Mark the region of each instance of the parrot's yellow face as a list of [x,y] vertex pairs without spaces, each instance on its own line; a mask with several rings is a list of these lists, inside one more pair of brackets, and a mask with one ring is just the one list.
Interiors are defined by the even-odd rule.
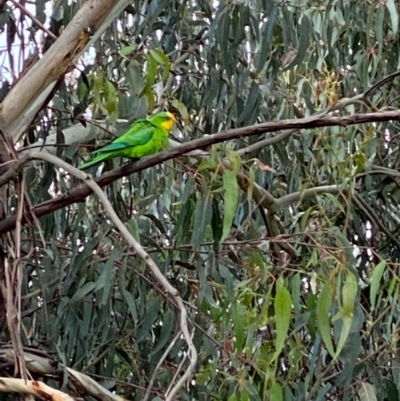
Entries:
[[164,121],[161,123],[162,127],[168,131],[170,131],[175,123],[176,121],[175,117],[172,113],[168,112],[163,113],[165,114]]

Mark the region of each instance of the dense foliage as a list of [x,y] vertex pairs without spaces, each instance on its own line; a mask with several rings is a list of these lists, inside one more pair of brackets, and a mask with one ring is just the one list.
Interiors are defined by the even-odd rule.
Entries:
[[[193,339],[199,355],[194,377],[180,392],[181,400],[399,400],[400,385],[398,344],[399,336],[399,270],[400,242],[398,121],[316,128],[255,135],[211,146],[207,155],[177,158],[112,182],[105,189],[115,211],[185,300]],[[122,133],[128,121],[163,109],[174,112],[179,121],[173,137],[182,142],[225,130],[271,121],[306,117],[319,113],[341,117],[366,112],[384,112],[398,107],[400,46],[398,8],[394,0],[380,1],[186,1],[133,1],[60,82],[59,89],[17,143],[20,149],[57,133],[57,155],[77,167],[93,146],[104,143],[104,139],[66,146],[65,129],[73,125],[90,126],[92,118],[105,119],[111,130]],[[94,376],[99,382],[130,400],[140,400],[153,377],[152,400],[162,396],[185,368],[186,343],[179,334],[179,317],[176,306],[148,271],[142,259],[123,241],[95,195],[54,211],[22,227],[22,343],[50,353],[60,363]],[[54,41],[11,2],[4,4],[0,22],[7,45],[3,52],[2,94],[3,98],[34,53],[46,50]],[[80,185],[77,179],[48,163],[34,163],[25,168],[26,191],[33,206],[46,202]],[[80,2],[36,2],[35,17],[58,36],[81,6]],[[8,186],[8,216],[15,214],[19,197],[11,182]],[[254,193],[256,188],[275,197],[276,205],[269,208]],[[89,170],[94,176],[118,166],[119,160]],[[262,141],[284,133],[282,139],[265,147]],[[1,332],[1,341],[10,341],[8,329]],[[167,348],[168,356],[157,366]]]

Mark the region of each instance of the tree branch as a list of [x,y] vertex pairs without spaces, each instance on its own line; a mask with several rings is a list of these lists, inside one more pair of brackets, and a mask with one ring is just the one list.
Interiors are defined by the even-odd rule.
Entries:
[[326,193],[337,194],[342,190],[336,185],[327,185],[325,186],[315,187],[293,193],[283,196],[276,200],[277,208],[281,209],[290,205],[296,202],[316,197],[318,195]]
[[[323,116],[300,119],[295,119],[270,122],[237,129],[231,129],[190,141],[179,146],[163,151],[151,156],[144,158],[133,163],[129,163],[104,174],[95,180],[100,187],[107,185],[122,177],[138,172],[184,154],[218,143],[238,138],[269,132],[274,132],[289,129],[302,129],[329,126],[342,126],[353,125],[363,123],[380,122],[400,119],[400,110],[391,111],[357,114],[351,116],[335,117],[329,117]],[[37,217],[45,215],[76,202],[80,202],[93,192],[87,184],[84,184],[68,193],[34,207],[34,211]],[[15,227],[15,215],[0,221],[0,234],[8,231]],[[268,143],[265,139],[266,146],[275,142],[274,138],[270,138]],[[28,215],[24,215],[22,224],[26,223]],[[279,138],[285,138],[285,134]]]
[[22,394],[30,394],[35,396],[41,399],[49,399],[63,401],[73,401],[74,399],[68,395],[58,390],[52,388],[40,381],[28,380],[5,377],[0,377],[0,392],[5,392],[9,393],[14,392]]
[[21,12],[29,17],[32,21],[35,24],[43,31],[48,34],[51,38],[56,39],[57,39],[57,36],[55,35],[42,24],[38,19],[21,4],[14,0],[10,0],[13,5],[21,10]]
[[54,83],[82,53],[95,35],[103,25],[104,21],[108,21],[111,13],[115,18],[114,8],[119,10],[130,2],[126,0],[121,0],[117,2],[113,0],[87,0],[70,22],[60,36],[47,51],[16,83],[0,105],[0,120],[2,129],[16,138],[25,127],[27,123],[23,127],[19,124],[26,117],[30,118],[36,114],[38,110],[31,110],[33,104],[37,104],[38,99],[44,100],[51,90]]
[[30,158],[28,153],[24,155],[19,159],[8,162],[9,163],[8,170],[2,175],[0,175],[0,187],[4,185],[14,178],[19,172],[21,172],[24,166]]

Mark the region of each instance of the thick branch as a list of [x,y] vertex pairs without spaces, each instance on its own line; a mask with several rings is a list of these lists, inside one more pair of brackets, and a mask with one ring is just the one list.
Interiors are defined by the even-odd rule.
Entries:
[[301,191],[293,193],[283,196],[276,200],[277,208],[281,209],[288,206],[306,199],[314,198],[318,195],[321,195],[326,193],[330,193],[336,195],[341,191],[339,186],[335,185],[327,185],[323,186],[311,188]]
[[[97,382],[88,376],[71,368],[65,367],[68,374],[69,384],[68,390],[75,386],[70,383],[79,383],[80,388],[79,391],[80,394],[90,395],[96,399],[112,401],[128,401],[124,398],[111,392],[97,383]],[[59,366],[53,358],[44,352],[34,348],[24,347],[24,352],[25,362],[29,372],[38,374],[42,378],[48,376],[56,377],[59,371]],[[0,356],[2,363],[6,363],[11,367],[15,362],[15,357],[13,349],[8,345],[4,344],[0,344]],[[22,380],[17,378],[17,382],[4,383],[4,389],[11,391],[11,387],[5,387],[6,383],[8,385],[11,383],[27,384]],[[48,396],[53,395],[53,398],[47,398],[54,401],[64,399],[62,398],[56,398],[55,395],[50,392]],[[0,391],[2,391],[1,386]]]
[[[110,132],[114,133],[114,129],[105,122],[103,121],[92,121],[92,123],[88,122],[85,126],[81,123],[75,124],[63,130],[62,131],[64,138],[64,142],[61,146],[70,146],[79,143],[87,142],[95,138],[105,138],[110,139],[111,135]],[[24,155],[31,150],[42,150],[42,148],[46,151],[52,154],[57,154],[58,147],[60,146],[57,141],[58,137],[58,132],[55,130],[44,139],[40,139],[23,149],[20,154]]]
[[14,127],[18,124],[20,118],[30,107],[34,101],[38,98],[59,78],[84,50],[91,39],[93,34],[99,29],[112,11],[114,7],[119,7],[121,3],[128,4],[127,0],[119,1],[117,6],[115,0],[88,0],[77,13],[62,33],[58,39],[49,49],[38,62],[31,67],[17,82],[0,105],[0,119],[3,129],[8,133],[12,132]]
[[0,377],[0,392],[5,392],[10,393],[15,392],[21,394],[31,394],[41,399],[55,400],[66,401],[73,401],[74,399],[68,395],[58,390],[54,389],[39,381],[28,380],[5,377]]

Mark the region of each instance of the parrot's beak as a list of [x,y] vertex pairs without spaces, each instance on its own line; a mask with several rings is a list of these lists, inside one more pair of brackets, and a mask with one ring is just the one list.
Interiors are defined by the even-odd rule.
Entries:
[[168,112],[167,113],[168,117],[175,123],[176,122],[176,118],[175,117],[172,113]]

